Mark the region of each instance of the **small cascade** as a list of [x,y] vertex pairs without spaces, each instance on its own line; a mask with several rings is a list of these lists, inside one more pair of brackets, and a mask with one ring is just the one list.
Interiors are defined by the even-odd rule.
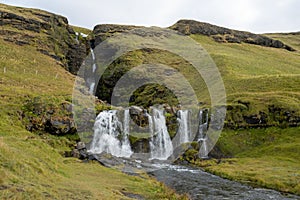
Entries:
[[147,113],[145,113],[148,119],[149,132],[152,137],[154,132],[153,127],[153,121],[152,116]]
[[[131,144],[129,139],[131,130],[136,126],[131,123],[130,109],[103,111],[97,116],[94,127],[94,134],[89,151],[93,154],[98,154],[104,152],[106,152],[118,157],[130,157],[134,154],[134,156],[141,155],[141,153],[149,153],[147,157],[151,160],[155,159],[162,160],[166,160],[173,154],[174,146],[176,149],[175,143],[173,148],[173,146],[166,124],[166,119],[164,115],[164,110],[153,107],[151,107],[149,115],[146,111],[143,115],[148,119],[148,136],[143,135],[142,140],[147,147],[142,150],[149,149],[145,152],[140,152],[136,148],[136,143]],[[196,139],[200,144],[199,157],[204,158],[208,157],[208,141],[207,132],[209,119],[208,110],[200,110],[199,115],[199,123],[198,134]],[[192,141],[190,111],[188,110],[179,110],[177,114],[178,116],[177,120],[179,127],[176,135],[178,139],[179,144],[190,142]],[[132,130],[132,134],[141,134],[139,132]]]
[[153,122],[154,127],[152,136],[150,140],[150,147],[151,159],[167,160],[169,156],[171,156],[173,152],[173,146],[167,129],[165,116],[164,115],[163,110],[160,110],[152,107],[153,119],[154,124]]
[[76,38],[75,39],[77,43],[78,45],[79,43],[79,39],[80,33],[76,32],[75,31]]
[[[207,142],[206,132],[208,128],[208,111],[206,110],[200,110],[199,113],[199,124],[198,135],[198,139],[196,140],[202,144],[200,149],[199,152],[199,157],[202,158],[206,158],[208,157],[208,153]],[[205,115],[204,117],[202,116]]]
[[91,48],[90,52],[91,51],[92,60],[95,61],[96,58],[95,57],[94,50]]
[[124,112],[123,129],[123,135],[121,149],[122,152],[128,152],[125,154],[129,155],[130,154],[131,156],[132,152],[129,139],[129,132],[130,118],[129,109],[125,109]]
[[92,72],[95,73],[97,68],[96,64],[94,63],[92,67]]
[[187,110],[179,110],[177,113],[177,120],[179,124],[179,127],[177,133],[180,136],[179,139],[180,144],[188,142],[190,142],[190,136],[191,132],[190,127],[189,115],[189,111]]
[[89,93],[92,94],[93,94],[95,86],[95,82],[92,82],[90,85],[89,89]]
[[[96,119],[94,127],[94,135],[89,152],[95,154],[99,154],[103,152],[106,152],[118,157],[131,157],[132,153],[128,137],[129,133],[123,135],[121,142],[119,138],[120,132],[120,125],[123,124],[119,121],[116,110],[111,110],[109,111],[104,111],[99,114]],[[129,122],[129,118],[125,119],[126,117],[124,119],[123,125],[125,132],[128,126]],[[126,109],[124,115],[127,115]]]
[[92,94],[93,94],[95,87],[95,77],[94,79],[96,70],[97,69],[96,60],[95,54],[93,49],[91,47],[91,51],[90,49],[91,53],[92,61],[93,64],[92,65],[92,75],[93,73],[92,79],[89,85],[89,93]]

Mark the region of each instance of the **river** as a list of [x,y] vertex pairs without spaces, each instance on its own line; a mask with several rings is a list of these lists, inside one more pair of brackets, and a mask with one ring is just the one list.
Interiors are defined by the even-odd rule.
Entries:
[[163,165],[160,170],[152,171],[150,174],[155,176],[159,181],[164,182],[168,186],[172,188],[181,194],[188,193],[192,199],[199,200],[197,199],[212,200],[223,200],[227,199],[230,200],[291,200],[300,199],[300,197],[298,196],[287,194],[289,195],[284,195],[279,192],[273,190],[258,188],[253,188],[253,187],[219,177],[203,171],[202,170],[189,167],[174,165]]

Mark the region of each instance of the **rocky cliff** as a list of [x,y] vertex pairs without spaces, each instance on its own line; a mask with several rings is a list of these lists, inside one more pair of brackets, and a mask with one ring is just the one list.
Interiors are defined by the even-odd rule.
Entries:
[[76,73],[86,55],[86,45],[84,40],[76,40],[76,35],[74,30],[68,23],[68,21],[65,17],[37,9],[30,9],[8,6],[0,3],[0,37],[6,41],[12,42],[19,45],[30,45],[34,46],[42,53],[50,56],[62,63],[66,69],[74,74]]
[[206,35],[212,37],[215,41],[219,42],[238,43],[243,43],[241,42],[252,44],[276,48],[281,48],[285,49],[289,51],[296,51],[291,47],[278,40],[275,40],[262,35],[243,31],[239,31],[221,27],[207,23],[200,22],[192,20],[180,20],[172,26],[170,28],[180,32],[186,35],[195,34],[199,34]]

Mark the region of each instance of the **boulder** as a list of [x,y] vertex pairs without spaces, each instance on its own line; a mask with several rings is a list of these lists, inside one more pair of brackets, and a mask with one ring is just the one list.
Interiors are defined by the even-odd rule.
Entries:
[[52,134],[57,135],[61,135],[72,134],[76,133],[76,129],[74,121],[72,118],[67,117],[63,119],[58,118],[54,117],[49,119],[48,119],[45,124],[45,131],[46,131]]

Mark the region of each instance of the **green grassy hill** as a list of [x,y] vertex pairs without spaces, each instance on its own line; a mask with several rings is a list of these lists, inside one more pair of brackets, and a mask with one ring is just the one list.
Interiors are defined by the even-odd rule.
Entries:
[[[71,139],[75,137],[71,135],[55,136],[37,128],[33,133],[25,129],[28,122],[42,125],[47,118],[69,118],[71,113],[66,113],[62,108],[65,104],[69,105],[71,101],[75,76],[68,72],[65,57],[61,47],[53,45],[52,40],[61,45],[71,44],[74,39],[72,35],[60,40],[43,28],[38,31],[27,30],[24,26],[31,25],[28,21],[21,26],[15,26],[6,22],[1,17],[0,38],[0,158],[0,199],[131,199],[129,195],[135,195],[149,199],[160,199],[164,198],[177,199],[185,198],[176,194],[171,190],[146,175],[135,177],[124,174],[118,171],[106,168],[95,162],[84,163],[74,158],[65,158],[63,155],[65,151],[70,151],[74,144]],[[39,10],[18,8],[0,4],[0,11],[11,13],[17,16],[21,16],[28,20],[33,19],[39,20],[35,15],[42,16],[50,14]],[[55,114],[48,113],[43,108],[51,108]],[[67,34],[66,29],[61,28],[61,33]],[[73,27],[77,30],[89,30]],[[9,33],[14,33],[14,37],[10,37]],[[66,23],[67,28],[71,29]]]
[[[227,30],[225,35],[212,35],[202,34],[201,31],[205,33],[217,29],[214,25],[204,25],[204,29],[197,30],[197,22],[192,22],[191,26],[196,23],[196,27],[188,27],[194,32],[187,34],[206,49],[218,67],[224,81],[227,97],[227,114],[224,131],[211,155],[220,160],[203,161],[196,159],[198,151],[191,149],[182,158],[203,167],[208,171],[234,180],[238,180],[248,184],[270,188],[285,192],[300,194],[299,188],[300,166],[299,162],[300,152],[299,142],[300,134],[300,69],[299,34],[267,34],[267,36],[282,41],[289,48],[283,48],[265,45],[263,36],[243,32]],[[203,81],[192,68],[190,64],[173,54],[155,49],[157,50],[137,50],[124,55],[114,62],[105,72],[100,88],[97,92],[99,97],[108,101],[115,84],[122,75],[135,66],[150,63],[161,63],[175,68],[188,79],[195,90],[202,105],[209,107],[210,103],[209,94]],[[165,91],[160,86],[148,85],[139,89],[132,104],[137,104],[146,108],[153,103],[167,103],[171,105],[178,105],[174,96],[166,91],[164,98],[157,96],[156,91]],[[112,34],[103,32],[108,29],[113,33],[120,32],[126,32],[128,27],[113,25],[103,25],[95,27],[94,36],[98,42]],[[247,39],[243,41],[231,42],[245,37],[260,41],[254,44]],[[215,38],[230,38],[230,41],[224,40],[220,41]],[[181,30],[180,25],[171,26]],[[275,40],[268,44],[276,44]]]
[[[191,21],[188,29],[194,30],[192,34],[187,34],[193,39],[206,49],[218,67],[223,79],[226,91],[227,99],[227,110],[226,127],[233,128],[243,127],[296,126],[300,124],[300,63],[299,61],[300,55],[299,51],[295,51],[298,47],[299,34],[286,36],[287,45],[279,41],[265,38],[265,36],[252,34],[245,32],[233,31],[233,33],[227,33],[223,36],[218,33],[214,35],[204,35],[208,32],[213,31],[218,28],[216,26],[204,24],[202,28],[198,30],[198,24],[200,27],[203,23]],[[99,98],[110,102],[110,98],[115,85],[119,79],[128,71],[134,67],[142,64],[155,63],[163,64],[176,69],[187,79],[195,91],[198,97],[198,101],[204,106],[210,107],[210,99],[208,91],[204,81],[197,73],[190,64],[172,53],[155,49],[157,50],[137,50],[126,54],[115,60],[105,72],[101,79],[96,94]],[[93,34],[96,45],[100,43],[105,38],[112,36],[117,33],[127,32],[134,27],[130,26],[120,25],[100,25],[95,27]],[[130,103],[147,107],[152,104],[158,103],[162,103],[162,98],[156,98],[155,87],[147,86],[140,91],[141,95],[136,94],[136,100]],[[165,91],[166,94],[164,102],[177,105],[173,95]],[[240,38],[249,38],[244,41],[232,42],[215,40],[217,38],[230,38],[234,41]],[[276,48],[271,45],[265,46],[270,43],[271,44],[281,43],[283,47],[288,45],[288,48]],[[170,28],[182,30],[181,20]],[[260,41],[255,44],[250,43],[250,39]],[[219,29],[230,32],[232,30],[219,27]],[[280,39],[283,37],[275,37],[275,39]],[[179,84],[174,81],[174,85]],[[288,49],[294,49],[294,52]]]
[[[299,34],[267,34],[271,37],[282,41],[298,51],[291,52],[283,49],[279,49],[248,44],[217,43],[210,37],[199,35],[192,35],[191,37],[200,43],[210,54],[219,68],[222,74],[226,89],[228,105],[227,120],[228,126],[223,131],[215,149],[216,152],[212,152],[215,156],[228,157],[219,160],[201,161],[191,162],[203,167],[208,171],[227,178],[239,181],[256,186],[261,186],[278,190],[284,192],[300,194],[300,166],[299,162],[300,152],[300,131],[299,124],[300,102],[300,71]],[[255,119],[261,119],[265,116],[268,126],[255,124]],[[254,124],[248,124],[245,118],[254,120]],[[293,121],[297,123],[290,123],[290,125],[298,127],[289,127],[288,121]],[[243,129],[237,129],[240,125]],[[273,126],[268,128],[269,125]],[[228,128],[234,128],[234,130]]]
[[[89,34],[90,30],[68,25],[66,18],[40,10],[19,8],[0,4],[1,17],[0,26],[0,157],[0,199],[65,199],[69,198],[86,199],[127,199],[126,194],[136,194],[151,199],[167,198],[171,199],[182,198],[156,181],[144,175],[140,177],[132,177],[113,170],[104,168],[97,163],[83,163],[79,160],[62,156],[63,152],[70,150],[77,136],[68,133],[54,134],[46,130],[44,125],[47,120],[65,121],[72,120],[72,114],[66,108],[71,102],[75,73],[88,51],[88,39],[80,37],[77,43],[75,31]],[[206,35],[198,33],[192,26],[188,35],[206,49],[217,65],[223,78],[227,95],[227,111],[226,126],[217,145],[216,155],[221,154],[230,158],[218,160],[201,161],[197,160],[193,162],[204,167],[209,171],[232,179],[293,193],[300,194],[300,167],[299,163],[300,151],[299,143],[300,103],[300,38],[300,34],[266,34],[266,36],[282,41],[286,45],[276,48],[276,42],[267,40],[269,45],[259,45],[259,36],[248,34],[250,38],[239,41],[244,33],[226,31],[225,35]],[[112,64],[105,74],[108,81],[103,81],[97,92],[104,100],[108,100],[113,84],[128,70],[137,65],[159,61],[160,63],[173,67],[185,75],[194,87],[203,106],[210,106],[209,96],[205,85],[187,62],[170,53],[157,50],[137,50],[122,56]],[[164,93],[164,88],[149,85],[137,91],[143,95],[136,94],[136,103],[143,106],[148,106],[152,103],[162,103],[166,101],[170,104],[178,104],[172,93],[161,97],[155,93],[156,89]],[[91,37],[99,42],[103,36],[108,37],[109,33],[94,30]],[[122,31],[128,30],[120,25],[112,28],[122,27]],[[292,48],[297,51],[288,51]]]
[[283,113],[287,112],[292,113],[289,120],[299,120],[300,112],[300,92],[299,88],[300,84],[300,55],[299,51],[291,52],[283,49],[279,49],[248,44],[217,43],[208,37],[199,35],[192,35],[191,37],[201,44],[210,54],[221,72],[226,90],[228,106],[228,110],[227,123],[231,123],[239,125],[246,124],[245,117],[249,117],[261,118],[261,115],[267,114],[266,124],[273,125],[277,125],[282,122],[287,121],[288,116]]

